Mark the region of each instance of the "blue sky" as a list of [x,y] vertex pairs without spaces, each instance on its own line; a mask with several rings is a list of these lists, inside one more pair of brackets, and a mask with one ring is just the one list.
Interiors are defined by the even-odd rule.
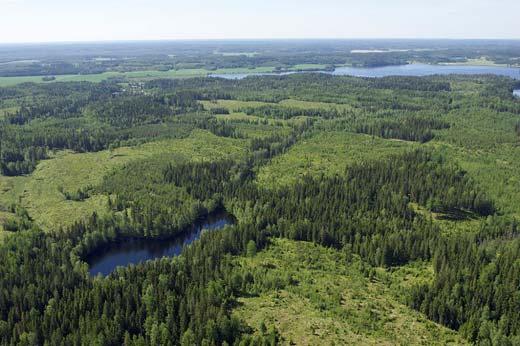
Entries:
[[342,0],[267,0],[257,1],[222,0],[218,1],[202,0],[91,0],[85,1],[67,0],[0,0],[0,42],[92,41],[97,40],[198,39],[255,38],[513,38],[520,39],[520,0]]

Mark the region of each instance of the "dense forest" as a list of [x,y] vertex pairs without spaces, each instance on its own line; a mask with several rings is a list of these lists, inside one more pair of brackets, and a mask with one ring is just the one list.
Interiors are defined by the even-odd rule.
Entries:
[[[270,247],[277,237],[319,245],[345,255],[347,266],[358,260],[364,274],[370,281],[420,262],[431,267],[431,280],[421,280],[399,289],[399,300],[433,321],[456,331],[469,342],[482,345],[515,345],[520,343],[520,246],[516,204],[516,173],[520,104],[511,94],[514,81],[503,77],[477,76],[358,78],[310,74],[252,77],[241,80],[202,78],[150,80],[133,89],[115,80],[99,83],[79,82],[19,85],[0,89],[0,235],[0,344],[14,345],[274,345],[285,341],[281,325],[253,327],[234,313],[243,298],[257,296],[261,290],[306,286],[289,275],[275,278],[254,274],[246,267],[237,264],[236,258],[250,258]],[[178,256],[119,267],[106,277],[89,275],[88,255],[127,238],[162,239],[176,237],[188,231],[192,224],[219,210],[225,210],[237,218],[237,224],[204,234]],[[51,196],[59,202],[57,213],[69,222],[43,223]],[[68,158],[81,167],[77,178],[51,164]],[[296,178],[279,184],[269,172]],[[64,205],[84,212],[85,217],[68,215]],[[484,168],[496,170],[484,176],[477,171]],[[42,174],[56,174],[44,181]],[[369,65],[383,62],[364,61]]]

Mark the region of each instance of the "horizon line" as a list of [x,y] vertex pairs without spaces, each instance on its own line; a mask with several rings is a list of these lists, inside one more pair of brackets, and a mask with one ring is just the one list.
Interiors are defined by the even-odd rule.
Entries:
[[1,46],[14,45],[31,45],[54,44],[78,44],[111,43],[143,43],[152,42],[156,43],[165,42],[210,42],[243,41],[247,42],[260,41],[371,41],[388,41],[392,40],[399,41],[520,41],[520,38],[492,38],[488,37],[476,38],[466,38],[462,37],[458,38],[440,37],[418,37],[414,38],[410,37],[335,37],[292,37],[280,38],[267,37],[263,38],[168,38],[146,39],[129,39],[73,40],[60,40],[38,41],[32,41],[0,42]]

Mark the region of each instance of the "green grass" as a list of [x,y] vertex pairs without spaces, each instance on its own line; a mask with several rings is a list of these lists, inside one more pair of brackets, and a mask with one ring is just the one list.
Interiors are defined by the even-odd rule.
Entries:
[[279,101],[279,105],[287,107],[305,109],[322,109],[331,110],[335,109],[340,110],[351,110],[353,107],[347,104],[342,104],[322,102],[309,101],[305,101],[292,99],[285,100]]
[[214,74],[223,74],[244,73],[269,73],[275,71],[274,67],[256,67],[254,68],[227,68],[212,70],[209,71],[209,73]]
[[251,107],[259,107],[267,105],[276,105],[276,103],[271,103],[255,101],[251,101],[229,100],[217,100],[213,101],[198,101],[203,105],[205,109],[224,108],[228,109],[231,112],[239,112],[242,108]]
[[10,86],[26,82],[43,83],[62,82],[77,81],[100,82],[109,78],[119,77],[120,78],[127,78],[131,80],[145,80],[159,78],[181,78],[202,77],[211,74],[255,73],[267,73],[275,71],[273,67],[259,67],[255,68],[228,68],[212,70],[202,69],[185,69],[162,71],[151,70],[126,72],[105,72],[97,74],[81,75],[57,75],[55,80],[50,82],[44,82],[41,76],[6,77],[0,77],[0,87],[5,86]]
[[242,112],[235,112],[237,113],[223,114],[219,114],[215,115],[216,118],[220,120],[233,122],[237,122],[244,121],[248,121],[257,122],[262,119],[261,117],[250,115],[248,115]]
[[[263,137],[267,137],[275,133],[290,134],[290,129],[287,125],[303,121],[307,117],[295,117],[287,120],[279,119],[265,118],[261,116],[249,115],[239,110],[245,107],[250,107],[254,108],[266,105],[276,105],[276,103],[271,103],[252,101],[224,100],[218,100],[214,101],[198,101],[203,105],[205,109],[209,110],[219,108],[225,108],[231,113],[227,114],[219,114],[215,115],[216,119],[233,123],[236,128],[243,134],[251,138]],[[285,100],[279,104],[291,106],[291,102],[297,103],[302,102],[298,106],[304,108],[305,101]]]
[[483,150],[475,149],[468,149],[446,145],[445,150],[449,158],[459,163],[480,185],[492,198],[496,203],[502,213],[509,214],[520,217],[520,184],[520,162],[518,159],[520,156],[520,147],[513,144],[504,144],[492,149]]
[[8,177],[0,175],[0,206],[4,209],[10,206],[10,205],[18,202],[19,198],[22,194],[26,183],[30,178],[25,176],[12,177]]
[[514,130],[515,126],[518,121],[518,117],[510,113],[498,112],[487,109],[477,111],[470,109],[469,110],[452,112],[443,118],[452,125],[449,129],[437,131],[435,141],[438,142],[443,142],[470,150],[487,150],[494,149],[503,144],[512,144],[516,145],[520,143],[520,139]]
[[[260,252],[253,258],[237,258],[236,263],[266,283],[274,282],[279,278],[291,277],[296,283],[280,289],[263,287],[258,289],[259,295],[239,299],[240,304],[234,311],[234,315],[244,319],[258,334],[260,325],[264,323],[268,328],[273,325],[278,329],[283,339],[282,344],[313,345],[428,345],[466,344],[464,340],[454,332],[429,320],[424,316],[402,304],[396,293],[397,287],[391,287],[376,278],[370,280],[361,274],[359,262],[355,259],[349,264],[341,252],[309,243],[275,239],[268,249]],[[406,277],[413,282],[415,277],[421,277],[424,265],[419,264],[395,273],[396,277]],[[429,273],[423,275],[428,278]]]
[[200,101],[206,109],[225,108],[232,112],[237,112],[244,108],[252,108],[261,107],[267,105],[277,105],[290,108],[309,109],[325,109],[329,110],[333,109],[344,110],[349,110],[353,108],[347,104],[330,103],[324,102],[307,101],[292,99],[287,99],[276,103],[274,103],[255,101],[227,100],[204,101]]
[[442,234],[445,236],[451,236],[456,234],[465,233],[472,233],[477,231],[480,229],[483,218],[473,215],[469,218],[458,220],[446,218],[446,214],[432,212],[427,209],[426,208],[415,203],[410,203],[410,207],[417,213],[422,215],[428,219],[430,219],[441,228]]
[[482,56],[482,57],[474,59],[466,59],[468,60],[463,62],[447,63],[442,63],[439,65],[444,65],[463,66],[493,66],[506,67],[509,65],[505,64],[499,64],[491,60],[488,60],[487,57]]
[[0,211],[0,245],[6,237],[9,236],[10,233],[4,230],[3,225],[6,220],[14,219],[16,216],[10,212]]
[[282,186],[293,183],[306,174],[317,175],[321,174],[330,175],[343,172],[346,166],[364,160],[377,159],[414,147],[416,143],[383,139],[361,134],[342,132],[320,132],[309,138],[303,140],[295,145],[286,153],[275,158],[267,165],[260,169],[257,179],[260,184],[270,187]]
[[[6,77],[0,77],[0,87],[6,86],[10,86],[22,83],[30,82],[37,83],[45,83],[75,81],[79,81],[100,82],[109,78],[117,77],[138,80],[144,80],[156,78],[185,78],[206,76],[210,74],[221,74],[270,73],[275,72],[275,68],[270,66],[264,67],[246,68],[225,68],[212,70],[197,68],[190,68],[166,71],[150,70],[123,72],[110,71],[96,74],[80,75],[71,74],[67,75],[56,75],[54,81],[46,82],[43,81],[43,76],[28,76]],[[327,66],[319,64],[300,64],[292,67],[288,70],[310,70],[323,69]],[[234,54],[238,56],[243,54]]]
[[288,69],[294,71],[315,70],[322,70],[326,68],[327,66],[328,65],[320,64],[297,64],[293,66]]
[[267,123],[264,123],[264,118],[246,114],[241,112],[235,113],[215,115],[216,118],[222,121],[232,123],[239,132],[240,134],[244,135],[248,138],[263,138],[268,137],[276,133],[277,134],[288,135],[292,130],[286,125],[290,123],[295,123],[302,120],[296,118],[288,120],[267,119]]
[[41,162],[30,176],[24,177],[0,177],[0,204],[16,202],[21,195],[21,203],[39,226],[46,230],[53,230],[61,226],[68,225],[77,220],[89,216],[95,211],[101,214],[106,210],[106,196],[95,195],[83,201],[67,201],[59,190],[60,186],[66,191],[73,191],[89,186],[96,186],[101,182],[104,175],[130,161],[147,158],[158,155],[176,154],[190,160],[214,160],[226,157],[242,157],[245,153],[246,141],[242,140],[218,137],[206,131],[196,130],[188,138],[167,140],[153,142],[134,147],[125,147],[93,153],[73,153],[69,151],[58,152],[54,158]]
[[5,115],[8,114],[13,114],[17,111],[19,107],[8,107],[6,108],[0,108],[0,120],[4,119]]
[[520,217],[520,189],[520,163],[518,159],[520,155],[520,138],[514,131],[515,125],[518,121],[518,117],[510,113],[493,111],[488,109],[483,110],[452,113],[445,117],[452,125],[449,129],[438,131],[435,140],[427,144],[444,152],[449,159],[457,163],[471,175],[492,198],[496,202],[502,213],[510,214]]
[[56,76],[55,80],[51,82],[44,82],[41,76],[32,76],[10,77],[0,77],[0,87],[11,86],[18,84],[31,82],[34,83],[50,83],[55,82],[78,81],[82,81],[99,82],[106,79],[110,77],[119,77],[123,75],[116,72],[106,72],[106,73],[87,75],[62,75]]

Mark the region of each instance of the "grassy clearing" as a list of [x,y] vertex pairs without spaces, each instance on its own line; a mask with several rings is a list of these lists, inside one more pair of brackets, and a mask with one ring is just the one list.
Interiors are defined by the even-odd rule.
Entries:
[[218,100],[214,101],[198,101],[203,105],[205,109],[224,108],[228,109],[231,113],[240,111],[242,108],[249,107],[259,107],[267,105],[276,105],[276,103],[272,103],[255,101],[251,101],[229,100]]
[[435,141],[448,143],[469,150],[478,151],[494,149],[501,145],[507,144],[511,144],[515,145],[520,143],[520,139],[514,130],[515,126],[518,121],[518,117],[510,113],[498,112],[491,110],[481,110],[477,113],[470,110],[451,113],[443,119],[448,121],[452,126],[448,129],[437,131]]
[[274,71],[274,67],[258,67],[256,68],[228,68],[212,70],[202,69],[183,69],[164,71],[159,71],[151,70],[145,71],[117,72],[111,71],[97,74],[81,75],[56,75],[54,81],[48,82],[43,81],[43,76],[2,77],[0,77],[0,87],[5,86],[9,86],[28,82],[39,83],[66,82],[73,81],[79,81],[100,82],[109,78],[126,78],[132,80],[144,80],[158,78],[179,78],[202,77],[211,74],[255,73],[269,73]]
[[234,121],[239,121],[237,122],[244,121],[252,121],[256,122],[263,119],[261,117],[250,115],[248,115],[242,112],[238,112],[234,113],[226,114],[221,114],[215,115],[216,118],[220,120],[233,122]]
[[505,64],[499,64],[491,60],[484,56],[482,56],[482,57],[474,59],[467,59],[467,60],[463,62],[445,63],[440,63],[440,65],[465,66],[489,66],[502,67],[506,67],[509,65]]
[[509,214],[520,218],[520,188],[520,163],[518,159],[520,155],[520,137],[515,133],[514,128],[518,121],[518,116],[505,112],[499,112],[489,109],[480,109],[476,111],[472,109],[450,112],[444,119],[452,123],[450,128],[436,132],[436,138],[428,144],[445,153],[450,160],[456,162],[471,175],[492,198],[496,203],[502,213]]
[[317,175],[321,174],[330,175],[342,172],[347,165],[363,160],[380,158],[414,147],[415,143],[377,138],[366,135],[342,132],[321,132],[309,138],[304,140],[294,146],[286,153],[273,159],[271,163],[261,168],[258,174],[258,182],[265,186],[272,187],[281,186],[293,183],[306,174]]
[[9,232],[5,231],[3,227],[3,225],[6,220],[14,219],[15,217],[15,215],[11,213],[3,211],[0,211],[0,245],[5,238],[5,237],[9,236]]
[[18,107],[8,107],[6,108],[0,108],[0,120],[4,119],[5,115],[8,114],[13,114],[20,108]]
[[0,175],[0,208],[4,209],[8,207],[12,204],[19,202],[20,196],[22,195],[25,185],[30,178],[25,176],[9,177],[4,176]]
[[231,113],[229,114],[215,115],[216,118],[222,121],[233,123],[237,130],[248,138],[264,138],[272,135],[276,133],[279,134],[284,134],[288,135],[290,133],[291,129],[286,125],[290,123],[295,123],[302,120],[298,119],[282,120],[268,119],[243,113]]
[[351,105],[346,104],[342,104],[322,102],[306,101],[291,99],[279,101],[279,105],[287,107],[305,109],[318,109],[335,110],[333,109],[342,110],[349,110],[353,108]]
[[505,144],[489,150],[469,149],[447,146],[445,148],[448,157],[458,162],[484,189],[493,199],[497,204],[501,212],[514,215],[520,217],[520,183],[520,163],[518,159],[520,156],[520,147],[513,144]]
[[218,137],[206,131],[196,130],[188,138],[167,140],[148,143],[135,147],[126,147],[94,153],[74,153],[67,151],[57,153],[54,158],[40,162],[34,173],[27,177],[0,177],[0,184],[2,188],[0,196],[0,203],[17,201],[21,195],[21,204],[26,208],[37,224],[47,231],[63,226],[90,215],[95,211],[101,214],[106,210],[106,196],[94,195],[83,201],[75,201],[67,200],[59,190],[60,186],[66,191],[77,191],[78,189],[99,184],[106,173],[133,160],[148,158],[158,155],[174,154],[189,160],[214,160],[226,157],[240,157],[245,154],[246,140],[241,140]]
[[[0,87],[5,86],[10,86],[18,84],[30,82],[37,83],[45,83],[75,81],[79,81],[100,82],[109,78],[118,77],[139,80],[143,80],[155,78],[180,78],[201,77],[213,74],[232,74],[236,73],[240,74],[253,73],[251,74],[270,73],[275,72],[275,67],[267,66],[266,67],[244,68],[225,68],[212,70],[196,68],[189,68],[165,71],[149,70],[125,72],[120,72],[112,71],[95,74],[81,75],[56,75],[54,80],[49,82],[44,81],[42,76],[28,76],[6,77],[0,77]],[[320,70],[325,68],[325,65],[317,64],[299,64],[288,69],[294,71],[309,70]]]
[[318,70],[322,70],[326,68],[327,66],[328,65],[320,64],[297,64],[289,68],[289,70],[293,71]]
[[[466,344],[455,332],[430,321],[401,303],[391,289],[377,279],[370,280],[361,274],[359,269],[360,263],[355,260],[349,265],[343,254],[338,251],[321,247],[310,243],[285,240],[273,240],[273,244],[267,250],[260,252],[253,258],[237,258],[237,263],[255,275],[263,275],[265,282],[283,277],[291,277],[296,283],[281,289],[264,290],[257,296],[240,299],[240,305],[233,313],[243,319],[259,334],[259,326],[263,323],[268,327],[275,324],[283,339],[283,344],[311,345],[427,345]],[[413,281],[414,270],[422,271],[422,267],[418,266],[407,269],[400,269],[399,275]]]
[[289,127],[278,126],[269,124],[263,125],[265,124],[255,124],[239,123],[234,125],[239,131],[241,133],[247,136],[247,138],[265,138],[270,136],[274,134],[287,135],[292,131]]
[[255,101],[227,100],[203,101],[199,101],[204,105],[205,109],[224,108],[228,109],[231,112],[237,112],[244,108],[254,108],[269,105],[273,105],[284,106],[289,108],[312,109],[325,109],[329,110],[333,109],[344,110],[348,110],[352,109],[352,105],[332,103],[323,102],[305,101],[292,99],[281,100],[279,103],[274,103]]
[[396,297],[402,302],[405,302],[409,296],[410,289],[415,286],[420,285],[429,285],[433,284],[435,278],[435,274],[433,266],[431,262],[418,260],[401,266],[386,268],[375,268],[375,277],[385,283],[392,293]]
[[218,74],[249,73],[271,73],[275,71],[275,69],[276,68],[267,66],[267,67],[244,68],[226,68],[207,71],[211,74]]
[[[225,108],[231,113],[227,114],[218,114],[214,116],[219,120],[232,122],[240,131],[242,133],[251,138],[260,137],[266,137],[275,133],[284,133],[288,134],[291,130],[285,125],[305,121],[306,117],[295,117],[287,120],[279,119],[266,118],[259,116],[251,115],[238,111],[245,107],[259,107],[270,104],[275,106],[275,103],[258,102],[254,101],[222,100],[218,100],[216,101],[200,101],[206,110]],[[305,103],[305,101],[295,101]],[[285,104],[283,100],[281,104]],[[249,124],[244,122],[250,122]],[[286,100],[290,101],[294,100]]]
[[20,218],[15,214],[8,211],[0,210],[0,245],[6,239],[10,236],[14,234],[14,232],[6,230],[4,227],[4,223],[7,221],[14,221],[19,222]]
[[0,77],[0,87],[11,86],[18,84],[31,82],[34,83],[50,83],[55,82],[78,81],[82,81],[99,82],[108,78],[113,77],[119,77],[123,74],[116,72],[104,72],[106,73],[87,75],[62,75],[56,76],[56,79],[54,81],[48,82],[43,81],[43,76],[31,76],[9,77]]
[[430,219],[440,227],[443,235],[446,236],[450,236],[461,233],[470,233],[475,232],[479,230],[484,219],[483,218],[472,215],[468,218],[457,220],[452,218],[446,217],[450,215],[432,212],[424,207],[419,205],[415,203],[410,203],[410,205],[416,213],[421,214],[428,219]]
[[451,88],[452,92],[462,95],[477,95],[485,90],[486,84],[484,83],[479,83],[474,80],[455,79],[455,80],[450,81]]

